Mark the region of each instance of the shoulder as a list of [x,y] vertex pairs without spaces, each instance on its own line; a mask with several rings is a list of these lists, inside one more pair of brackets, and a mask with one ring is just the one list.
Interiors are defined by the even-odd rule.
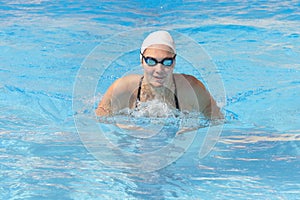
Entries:
[[200,89],[205,90],[205,87],[203,83],[195,77],[191,75],[183,74],[174,74],[175,80],[180,84],[185,85],[187,84],[195,89]]
[[122,77],[118,79],[111,85],[110,90],[113,90],[122,92],[131,91],[137,87],[141,79],[142,75],[138,74],[131,74]]
[[139,83],[142,76],[143,75],[137,74],[129,74],[131,75],[127,75],[116,80],[113,84],[114,87],[128,87],[132,85],[133,86],[134,86]]
[[131,75],[127,75],[123,77],[119,78],[119,80],[126,82],[139,82],[142,76],[141,74],[129,74]]

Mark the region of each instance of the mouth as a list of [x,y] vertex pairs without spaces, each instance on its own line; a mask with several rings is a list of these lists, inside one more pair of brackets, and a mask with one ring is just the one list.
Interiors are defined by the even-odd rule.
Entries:
[[165,78],[163,77],[156,77],[155,75],[154,79],[159,82],[163,82]]
[[154,78],[159,79],[164,79],[166,77],[164,76],[153,76]]

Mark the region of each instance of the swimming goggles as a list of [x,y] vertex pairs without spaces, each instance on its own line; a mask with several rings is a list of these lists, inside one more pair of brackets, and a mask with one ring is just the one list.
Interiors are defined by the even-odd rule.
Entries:
[[176,56],[176,53],[173,57],[169,58],[164,58],[163,60],[159,61],[157,61],[157,59],[150,57],[146,57],[141,53],[139,53],[143,56],[142,57],[148,66],[152,66],[150,67],[157,65],[159,63],[167,67],[173,66],[172,65],[174,62],[174,60]]

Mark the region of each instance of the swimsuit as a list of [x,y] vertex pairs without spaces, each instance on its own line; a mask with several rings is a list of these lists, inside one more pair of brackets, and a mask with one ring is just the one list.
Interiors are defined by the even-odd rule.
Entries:
[[[180,110],[179,102],[177,96],[177,90],[176,83],[173,75],[173,80],[175,88],[174,93],[174,97],[175,105],[177,110]],[[136,107],[137,107],[138,104],[137,103],[138,102],[140,101],[141,89],[142,83],[144,76],[142,76],[139,83],[139,86],[137,94]]]

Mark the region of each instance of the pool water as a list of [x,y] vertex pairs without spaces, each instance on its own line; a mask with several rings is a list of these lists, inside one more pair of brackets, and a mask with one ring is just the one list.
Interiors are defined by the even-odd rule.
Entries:
[[[33,0],[27,1],[5,0],[0,2],[0,174],[0,199],[299,199],[300,193],[300,136],[300,73],[300,1],[294,1],[195,1],[191,0],[181,1],[62,1]],[[120,56],[107,67],[98,81],[94,99],[83,96],[74,96],[74,89],[88,56],[97,48],[116,35],[126,31],[140,30],[166,29],[185,36],[200,45],[210,57],[217,70],[217,75],[221,77],[223,90],[227,93],[224,100],[214,89],[214,85],[204,80],[211,75],[188,65],[178,65],[175,71],[194,75],[206,84],[227,116],[227,120],[213,149],[205,156],[199,158],[199,150],[208,127],[200,128],[186,152],[175,161],[157,170],[146,172],[126,170],[101,162],[87,147],[74,121],[79,114],[93,118],[92,111],[109,85],[116,79],[135,70],[139,71],[138,48]],[[141,41],[129,36],[122,41],[139,46]],[[115,135],[122,145],[131,144],[125,136]],[[173,134],[176,127],[163,128],[165,134]],[[73,108],[78,100],[83,105],[81,110]],[[108,54],[115,50],[113,46],[101,55]],[[184,63],[188,63],[181,53],[178,58]],[[96,69],[85,76],[91,78]],[[103,152],[103,156],[110,155],[109,152]],[[89,126],[81,125],[88,130]],[[109,129],[102,127],[103,132]],[[155,145],[165,145],[156,142]]]

